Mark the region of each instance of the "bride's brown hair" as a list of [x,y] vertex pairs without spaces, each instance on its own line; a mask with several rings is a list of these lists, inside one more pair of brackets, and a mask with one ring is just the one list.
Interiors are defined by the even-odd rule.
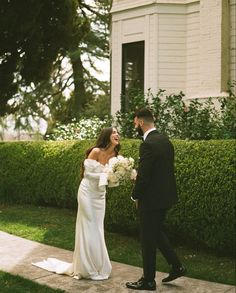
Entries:
[[[111,144],[110,137],[113,132],[114,127],[109,127],[102,129],[102,131],[100,133],[94,146],[86,150],[85,155],[85,159],[88,158],[89,155],[91,151],[95,148],[100,148],[107,149],[110,145]],[[114,150],[117,156],[119,152],[121,147],[119,143],[118,145],[115,146]],[[83,178],[84,172],[84,161],[82,162],[81,171],[81,178]]]

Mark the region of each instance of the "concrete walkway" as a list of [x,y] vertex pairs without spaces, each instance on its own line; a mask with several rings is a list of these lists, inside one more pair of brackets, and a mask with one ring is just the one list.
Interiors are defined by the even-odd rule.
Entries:
[[[53,257],[70,262],[72,259],[72,252],[31,241],[0,231],[0,270],[1,270],[22,276],[38,283],[47,285],[54,288],[58,288],[63,290],[66,292],[85,292],[89,293],[100,292],[122,293],[141,292],[149,292],[147,291],[136,291],[125,288],[125,281],[136,281],[142,274],[142,269],[136,267],[115,262],[111,262],[113,267],[111,278],[105,281],[77,280],[67,276],[54,274],[31,265],[31,262],[39,261],[48,257]],[[210,282],[184,277],[179,278],[171,283],[165,285],[161,284],[161,279],[167,274],[158,272],[156,278],[157,284],[157,292],[174,293],[235,293],[235,287],[233,286]]]

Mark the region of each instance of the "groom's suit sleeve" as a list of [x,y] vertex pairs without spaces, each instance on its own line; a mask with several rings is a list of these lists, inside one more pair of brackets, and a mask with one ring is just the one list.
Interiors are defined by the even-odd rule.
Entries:
[[140,149],[140,158],[138,168],[137,176],[134,188],[131,196],[134,200],[139,199],[140,199],[145,196],[145,192],[147,189],[149,185],[152,172],[153,163],[154,157],[153,152],[150,145],[149,144],[145,142],[141,144]]

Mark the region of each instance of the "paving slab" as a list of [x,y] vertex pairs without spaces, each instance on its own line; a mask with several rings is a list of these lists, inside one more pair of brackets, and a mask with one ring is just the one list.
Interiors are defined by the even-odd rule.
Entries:
[[[107,280],[103,281],[81,280],[77,280],[68,276],[51,273],[30,264],[33,262],[40,261],[49,257],[54,257],[61,260],[71,262],[72,258],[72,251],[62,249],[42,244],[19,237],[0,231],[0,270],[12,273],[12,274],[19,275],[36,282],[42,284],[55,288],[63,290],[69,293],[80,293],[78,292],[92,293],[109,292],[114,293],[149,292],[147,291],[139,291],[127,289],[124,284],[128,281],[136,281],[142,274],[142,269],[140,268],[116,262],[112,262],[112,272],[111,277]],[[157,292],[168,293],[235,293],[235,286],[226,285],[217,283],[204,281],[186,277],[182,277],[168,284],[161,284],[161,279],[166,276],[167,273],[157,272],[156,278],[157,284]]]

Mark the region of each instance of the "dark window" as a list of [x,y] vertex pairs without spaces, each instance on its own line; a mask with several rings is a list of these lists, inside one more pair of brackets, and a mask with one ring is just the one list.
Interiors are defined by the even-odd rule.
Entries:
[[144,41],[140,41],[140,42],[129,43],[125,44],[122,45],[122,95],[126,96],[129,92],[129,90],[134,89],[139,89],[143,91],[144,91]]

